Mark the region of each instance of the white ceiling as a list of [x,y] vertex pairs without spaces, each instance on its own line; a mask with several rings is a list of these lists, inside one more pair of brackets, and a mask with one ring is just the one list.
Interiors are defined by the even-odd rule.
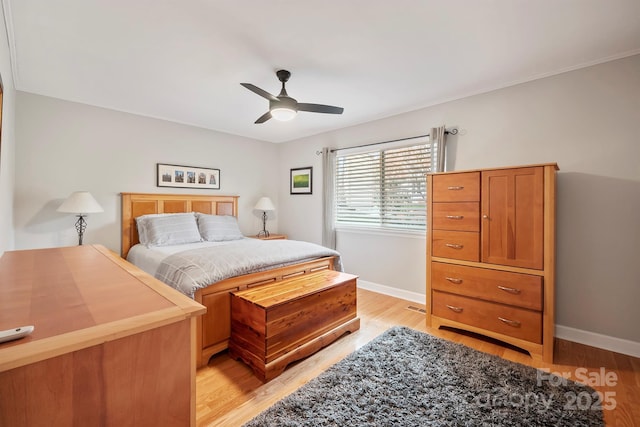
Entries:
[[[187,124],[273,142],[287,141],[374,120],[450,100],[640,52],[640,0],[629,0],[261,0],[2,0],[8,27],[16,89],[34,93]],[[242,87],[240,82],[250,82],[277,96],[280,86],[274,72],[283,67],[293,73],[286,90],[300,102],[328,104],[345,107],[343,116],[300,112],[292,122],[269,121],[258,126],[252,123],[268,109],[268,101]]]

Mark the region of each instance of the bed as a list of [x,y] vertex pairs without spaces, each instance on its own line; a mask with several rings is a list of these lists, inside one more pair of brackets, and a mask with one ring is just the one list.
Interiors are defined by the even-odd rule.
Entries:
[[[194,290],[192,297],[207,308],[207,312],[198,318],[196,332],[196,367],[206,366],[211,356],[228,348],[230,333],[230,292],[241,290],[257,286],[265,286],[289,278],[327,269],[336,269],[339,265],[339,256],[324,256],[323,257],[267,270],[232,277],[212,283],[205,287]],[[132,247],[140,242],[135,218],[144,215],[152,214],[197,212],[210,215],[229,215],[237,217],[238,211],[238,196],[190,195],[132,193],[121,193],[122,237],[121,256],[126,259]]]

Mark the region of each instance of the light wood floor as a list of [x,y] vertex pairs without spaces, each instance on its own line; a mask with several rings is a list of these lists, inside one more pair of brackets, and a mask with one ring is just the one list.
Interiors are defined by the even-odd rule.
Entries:
[[498,355],[503,358],[539,368],[547,368],[556,373],[569,372],[572,378],[583,373],[575,370],[583,367],[588,369],[589,374],[600,373],[602,368],[617,375],[617,384],[613,386],[594,386],[600,392],[614,392],[615,408],[604,412],[607,426],[622,427],[640,425],[640,359],[563,340],[556,340],[555,365],[532,360],[527,354],[475,336],[447,330],[434,330],[426,328],[424,314],[408,309],[409,306],[425,308],[414,303],[363,290],[358,290],[358,313],[361,320],[361,329],[355,333],[344,336],[330,346],[311,356],[288,367],[282,375],[265,384],[261,383],[244,364],[230,359],[225,352],[213,357],[207,366],[197,371],[196,382],[196,418],[198,426],[239,426],[318,375],[326,369],[392,326],[402,325],[467,345],[481,351]]

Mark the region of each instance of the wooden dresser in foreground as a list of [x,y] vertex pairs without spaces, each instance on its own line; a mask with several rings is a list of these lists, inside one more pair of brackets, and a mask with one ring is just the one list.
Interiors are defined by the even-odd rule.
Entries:
[[0,330],[33,324],[36,328],[31,335],[19,340],[0,344],[0,426],[195,426],[195,318],[205,311],[204,307],[146,274],[103,247],[97,245],[7,252],[0,258]]
[[437,327],[448,326],[480,333],[527,350],[533,356],[552,363],[555,321],[554,309],[555,277],[555,228],[556,164],[537,165],[432,174],[427,175],[427,189],[429,196],[427,206],[427,326]]

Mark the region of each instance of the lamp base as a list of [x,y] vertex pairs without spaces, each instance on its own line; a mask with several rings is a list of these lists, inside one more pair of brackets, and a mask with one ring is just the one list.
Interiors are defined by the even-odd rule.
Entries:
[[269,237],[269,233],[266,229],[267,212],[265,211],[263,211],[263,218],[262,216],[263,222],[263,230],[258,233],[257,236],[258,237]]
[[83,238],[84,232],[86,229],[87,224],[83,214],[79,214],[80,215],[77,215],[78,219],[75,224],[75,227],[78,233],[79,238],[79,242],[78,245],[83,245]]

